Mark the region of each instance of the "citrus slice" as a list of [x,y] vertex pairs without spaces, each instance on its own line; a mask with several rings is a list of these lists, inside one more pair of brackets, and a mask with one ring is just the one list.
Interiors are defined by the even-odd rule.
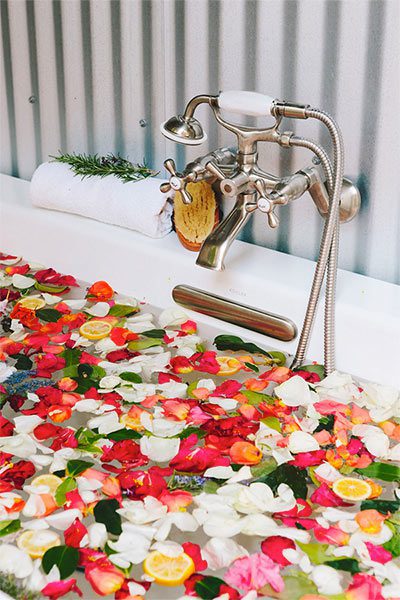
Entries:
[[192,558],[185,553],[181,553],[178,557],[169,557],[164,555],[158,551],[153,551],[148,555],[143,564],[143,569],[145,573],[153,578],[156,583],[167,586],[179,586],[189,577],[195,572],[195,566]]
[[53,474],[43,474],[34,478],[30,484],[35,487],[44,486],[49,488],[47,493],[54,495],[56,491],[59,486],[63,481],[61,478]]
[[60,545],[61,541],[59,535],[53,531],[49,530],[26,530],[17,538],[17,546],[22,550],[28,554],[32,559],[42,558],[46,551],[51,548]]
[[334,482],[332,488],[335,494],[344,500],[355,501],[359,501],[367,499],[371,495],[372,491],[371,485],[365,480],[348,477],[338,479]]
[[104,320],[92,320],[84,323],[80,328],[80,335],[90,340],[99,340],[104,338],[108,336],[112,329],[112,325],[108,322]]
[[32,296],[21,299],[17,304],[22,307],[25,308],[32,310],[37,310],[44,307],[46,303],[43,299],[37,296]]
[[62,285],[43,284],[36,281],[35,285],[36,289],[43,292],[55,294],[60,293],[66,290],[68,286]]
[[220,366],[220,370],[218,371],[217,375],[222,376],[230,376],[236,374],[243,366],[240,360],[229,356],[216,356],[216,360]]

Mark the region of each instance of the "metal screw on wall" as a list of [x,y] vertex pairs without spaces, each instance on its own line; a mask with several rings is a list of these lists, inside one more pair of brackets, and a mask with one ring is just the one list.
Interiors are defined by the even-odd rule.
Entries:
[[37,97],[35,95],[31,95],[28,99],[29,103],[33,104],[37,102]]
[[139,123],[142,128],[145,128],[147,125],[147,121],[145,119],[141,119],[140,118]]

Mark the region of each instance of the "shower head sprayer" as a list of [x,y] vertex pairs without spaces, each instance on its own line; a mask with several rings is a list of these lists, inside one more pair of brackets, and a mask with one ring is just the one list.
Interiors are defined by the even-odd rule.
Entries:
[[186,117],[182,115],[175,115],[161,125],[161,133],[167,138],[173,141],[187,145],[198,145],[206,141],[207,136],[198,120],[193,117]]

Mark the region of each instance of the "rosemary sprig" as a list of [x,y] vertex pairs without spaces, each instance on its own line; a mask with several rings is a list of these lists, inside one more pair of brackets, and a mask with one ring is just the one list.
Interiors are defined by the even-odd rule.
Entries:
[[21,584],[17,580],[14,575],[8,574],[0,573],[0,590],[8,594],[12,598],[16,600],[40,600],[41,596],[39,593],[33,592],[28,590]]
[[53,161],[68,164],[75,175],[79,175],[83,178],[93,176],[105,177],[109,175],[113,175],[121,179],[124,183],[143,179],[156,176],[159,173],[147,167],[145,163],[141,164],[136,164],[121,156],[110,153],[104,156],[74,153],[61,153],[57,156],[50,156]]

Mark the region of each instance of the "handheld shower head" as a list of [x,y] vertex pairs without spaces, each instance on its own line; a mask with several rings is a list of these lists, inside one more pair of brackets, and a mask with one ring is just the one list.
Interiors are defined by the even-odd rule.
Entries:
[[167,138],[173,141],[187,145],[198,145],[204,142],[208,138],[198,120],[193,117],[188,117],[180,115],[172,117],[162,124],[160,128],[163,135]]

